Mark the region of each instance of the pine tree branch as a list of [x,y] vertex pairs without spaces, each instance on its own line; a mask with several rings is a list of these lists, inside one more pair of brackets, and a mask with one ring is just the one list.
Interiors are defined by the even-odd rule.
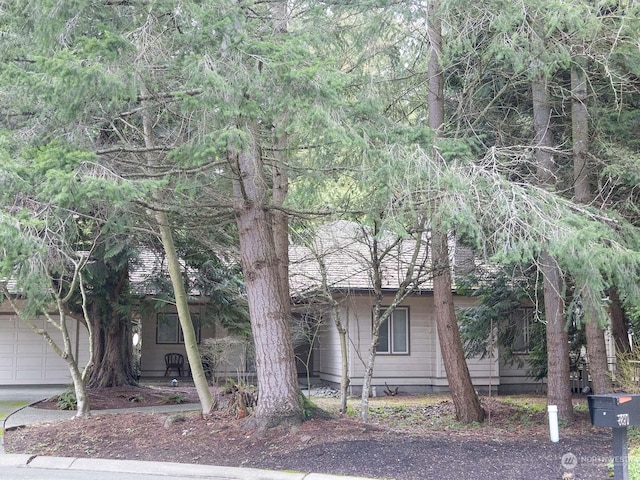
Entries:
[[175,149],[175,147],[164,146],[146,147],[135,147],[116,146],[108,148],[97,150],[94,152],[98,155],[104,155],[114,153],[146,153],[156,151],[171,151]]

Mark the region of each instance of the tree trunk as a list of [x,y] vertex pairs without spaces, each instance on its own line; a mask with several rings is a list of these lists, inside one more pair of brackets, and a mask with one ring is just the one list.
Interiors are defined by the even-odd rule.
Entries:
[[347,409],[348,389],[350,381],[348,373],[348,360],[347,337],[347,329],[338,316],[339,315],[338,308],[334,308],[334,319],[339,337],[341,360],[341,370],[340,393],[340,401],[339,414],[347,414]]
[[74,388],[74,393],[76,400],[76,413],[75,417],[80,418],[87,418],[90,414],[90,405],[87,390],[76,362],[72,355],[65,359],[71,375]]
[[[565,327],[564,294],[562,274],[558,265],[544,250],[541,254],[541,269],[544,278],[543,283],[546,326],[548,363],[547,384],[547,397],[548,405],[557,405],[559,418],[566,421],[573,421],[573,407],[571,399],[568,336]],[[546,84],[542,74],[537,74],[532,81],[532,90],[534,125],[534,145],[536,149],[537,175],[539,184],[544,186],[553,187],[555,183],[556,165],[551,150],[554,144],[550,127],[551,117],[551,111]]]
[[592,383],[592,393],[597,394],[611,393],[612,389],[612,382],[609,373],[606,346],[604,335],[604,330],[599,326],[598,313],[592,308],[586,307],[584,315],[589,317],[585,319],[585,331],[587,343],[588,370]]
[[571,398],[570,379],[570,368],[568,350],[568,335],[565,326],[564,304],[562,294],[564,290],[561,272],[555,261],[547,254],[543,252],[541,269],[543,274],[544,304],[545,308],[547,350],[548,354],[547,367],[547,397],[548,405],[556,405],[558,409],[558,418],[567,421],[572,421],[574,414]]
[[466,361],[454,309],[447,239],[447,235],[433,231],[432,236],[433,281],[434,301],[436,322],[439,341],[450,390],[455,407],[457,420],[465,423],[480,422],[484,421],[484,413],[473,385]]
[[376,350],[379,338],[379,330],[375,330],[375,325],[372,334],[372,340],[368,352],[368,356],[363,377],[363,382],[361,396],[361,411],[360,413],[362,423],[368,423],[368,410],[370,390],[376,355]]
[[287,284],[280,274],[273,229],[273,220],[268,203],[267,184],[264,166],[256,143],[256,131],[248,126],[245,130],[253,134],[249,147],[240,152],[230,152],[230,159],[235,175],[233,186],[235,213],[240,243],[240,253],[248,300],[250,317],[255,347],[255,354],[259,395],[254,419],[258,428],[267,428],[281,424],[298,424],[302,418],[302,411],[297,384],[297,376],[290,329],[290,306]]
[[[155,217],[159,230],[161,242],[166,256],[179,320],[183,335],[185,348],[194,383],[199,397],[203,414],[207,415],[217,406],[209,388],[197,342],[196,336],[190,313],[188,299],[183,280],[182,275],[168,216],[162,209],[161,196],[159,192],[154,192],[153,198],[156,208]],[[150,149],[155,147],[152,119],[146,101],[142,101],[142,122],[145,147]],[[149,163],[153,164],[153,157],[149,156]],[[144,97],[147,92],[142,92]]]
[[[71,376],[74,389],[74,393],[76,398],[76,407],[77,411],[75,416],[79,418],[88,417],[90,414],[90,405],[87,393],[86,382],[87,376],[81,373],[76,359],[73,353],[73,347],[67,325],[67,317],[61,301],[57,299],[58,312],[60,316],[59,329],[62,337],[63,351],[58,353],[67,364]],[[47,335],[47,340],[51,344],[52,339]]]
[[[76,273],[79,277],[78,283],[82,294],[83,317],[87,325],[89,340],[89,359],[82,372],[73,353],[73,347],[67,325],[67,315],[64,301],[54,293],[55,301],[59,316],[59,321],[55,321],[49,314],[48,306],[41,312],[47,319],[47,323],[59,331],[62,339],[62,347],[56,343],[52,336],[48,333],[46,328],[37,327],[29,317],[25,317],[24,313],[18,305],[4,283],[0,283],[0,292],[9,303],[17,316],[23,319],[31,330],[42,337],[56,354],[67,364],[73,384],[77,405],[76,417],[86,417],[90,415],[90,405],[86,389],[86,383],[88,376],[88,370],[92,367],[93,337],[93,330],[88,321],[86,306],[86,295],[82,284],[83,280],[81,274],[77,269]],[[56,292],[55,287],[51,291]]]
[[94,357],[96,361],[87,385],[89,389],[94,388],[114,387],[126,385],[137,385],[132,364],[132,346],[131,324],[123,320],[118,320],[116,326],[100,331],[100,320],[94,322],[94,330],[99,332],[95,343],[100,345],[94,348]]
[[572,129],[574,180],[574,194],[575,200],[579,203],[589,203],[592,199],[592,195],[588,175],[588,152],[589,144],[588,139],[589,131],[588,127],[587,96],[586,76],[582,68],[582,63],[576,59],[577,65],[572,66],[571,75],[571,80],[572,100],[571,104],[572,124]]
[[340,401],[339,414],[347,414],[347,409],[348,389],[350,384],[348,354],[348,312],[345,320],[341,319],[340,308],[340,304],[334,297],[328,284],[327,273],[327,268],[322,256],[317,256],[318,261],[322,278],[322,288],[327,300],[331,307],[331,314],[338,334],[340,347],[341,368],[340,389]]
[[[484,421],[484,412],[472,383],[465,357],[454,308],[447,238],[446,232],[442,232],[435,215],[432,215],[431,236],[432,244],[433,286],[436,322],[442,354],[450,390],[455,407],[457,419],[466,423]],[[443,74],[440,64],[440,56],[442,43],[441,24],[439,17],[439,2],[434,0],[428,3],[427,33],[429,44],[428,75],[428,125],[439,137],[442,133],[444,120]],[[440,156],[435,148],[434,155]]]
[[162,243],[166,256],[179,320],[183,335],[185,348],[194,383],[200,401],[203,414],[207,415],[218,406],[210,391],[197,342],[197,338],[190,314],[189,305],[173,237],[166,213],[162,211],[156,211],[156,220],[158,224]]
[[[588,124],[586,76],[583,69],[583,62],[577,57],[571,71],[572,107],[572,128],[574,175],[574,194],[576,202],[587,204],[593,199],[588,176],[588,150],[589,146],[588,137],[589,131]],[[589,290],[585,289],[586,294],[582,295],[585,330],[587,342],[588,362],[588,370],[592,380],[592,388],[594,393],[599,394],[611,392],[612,384],[609,374],[604,330],[599,320],[600,316],[598,311],[601,307],[596,302],[598,301]]]
[[610,302],[610,307],[609,307],[611,322],[612,335],[614,339],[617,353],[627,353],[631,351],[631,346],[629,340],[629,328],[628,321],[625,316],[616,288],[612,286],[608,289],[608,294]]
[[116,271],[110,270],[106,262],[99,259],[95,262],[103,272],[108,272],[105,283],[100,290],[103,298],[92,298],[90,307],[91,313],[90,319],[93,323],[93,329],[97,337],[94,342],[94,365],[91,370],[87,386],[89,389],[94,388],[113,387],[127,385],[137,385],[132,362],[132,332],[130,319],[122,316],[115,307],[119,304],[122,295],[126,295],[129,284],[128,279],[129,273],[127,268],[121,268]]
[[[257,126],[249,120],[244,129],[251,137],[248,145],[242,152],[231,152],[232,169],[237,173],[233,183],[234,207],[240,242],[240,253],[246,288],[254,343],[259,394],[254,420],[257,428],[262,429],[284,424],[298,424],[302,419],[302,412],[291,332],[291,312],[288,271],[288,217],[280,210],[288,191],[288,178],[286,170],[286,148],[288,144],[285,128],[287,113],[283,112],[281,117],[274,120],[277,124],[275,128],[276,160],[271,170],[271,178],[269,183],[259,146]],[[275,1],[270,6],[273,32],[275,37],[287,34],[287,1]],[[271,204],[267,186],[271,182]]]

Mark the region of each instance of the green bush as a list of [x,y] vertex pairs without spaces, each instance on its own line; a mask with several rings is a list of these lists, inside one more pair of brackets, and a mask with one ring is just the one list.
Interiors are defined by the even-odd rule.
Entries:
[[162,403],[165,404],[181,404],[186,402],[186,397],[178,393],[172,393],[162,398]]
[[60,394],[57,398],[57,407],[62,410],[75,410],[77,407],[77,400],[74,392],[70,390],[66,390],[66,391]]

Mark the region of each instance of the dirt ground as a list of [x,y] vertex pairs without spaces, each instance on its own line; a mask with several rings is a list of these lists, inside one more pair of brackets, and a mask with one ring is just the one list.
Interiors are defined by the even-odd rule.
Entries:
[[[561,428],[561,442],[554,444],[549,441],[543,397],[482,397],[483,405],[489,416],[484,424],[467,426],[455,422],[452,402],[445,396],[398,396],[371,399],[371,418],[368,424],[360,423],[357,414],[358,401],[352,400],[353,414],[342,416],[336,415],[337,399],[311,398],[323,411],[296,428],[274,428],[262,433],[248,430],[243,420],[238,420],[225,409],[204,418],[198,413],[176,415],[160,414],[125,413],[41,424],[5,432],[5,449],[10,453],[26,453],[47,455],[165,461],[330,473],[402,480],[448,479],[600,479],[608,477],[611,454],[611,435],[608,429],[595,428],[590,425],[583,398],[575,399],[578,411],[575,423]],[[92,410],[158,405],[181,401],[198,402],[195,388],[128,388],[93,390],[90,397]],[[44,402],[40,408],[55,408],[55,402]],[[227,401],[227,396],[218,394],[222,405]]]

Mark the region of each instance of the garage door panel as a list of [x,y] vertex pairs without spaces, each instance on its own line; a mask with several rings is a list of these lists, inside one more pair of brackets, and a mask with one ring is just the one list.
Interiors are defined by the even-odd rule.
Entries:
[[35,328],[42,329],[46,328],[46,322],[43,320],[32,320],[29,324],[28,322],[17,319],[15,321],[18,333],[27,332],[33,334],[35,334],[31,325]]
[[30,344],[23,343],[19,343],[21,344],[16,345],[16,354],[19,356],[23,356],[27,357],[32,356],[38,356],[42,357],[43,353],[45,352],[44,343],[38,344],[28,343]]
[[43,380],[47,381],[49,383],[55,382],[56,383],[71,383],[70,376],[68,370],[57,370],[55,371],[45,371],[45,375]]
[[16,353],[16,346],[14,345],[1,345],[0,343],[0,358],[4,359],[7,358],[11,358],[15,357]]
[[[71,380],[67,366],[64,360],[59,357],[43,337],[32,331],[30,327],[14,315],[0,315],[0,385],[55,384],[69,384]],[[33,321],[40,328],[47,326],[47,330],[57,343],[61,345],[61,333],[41,317]],[[81,333],[79,342],[80,358],[88,358],[88,336],[85,329],[81,327]],[[72,345],[76,345],[74,322],[69,322],[69,327],[72,340]]]
[[13,382],[14,378],[14,370],[12,369],[10,370],[0,370],[0,384],[10,384]]
[[40,335],[34,332],[29,330],[23,331],[18,331],[16,337],[18,344],[30,344],[35,345],[44,343],[44,338]]
[[17,357],[16,366],[19,369],[42,369],[43,365],[43,357],[33,356],[30,357],[22,356]]
[[44,364],[47,370],[50,369],[57,369],[69,372],[68,371],[67,364],[63,359],[56,355],[54,356],[49,356],[44,359]]
[[41,382],[43,378],[42,371],[40,370],[17,370],[15,377],[16,383],[32,383]]

